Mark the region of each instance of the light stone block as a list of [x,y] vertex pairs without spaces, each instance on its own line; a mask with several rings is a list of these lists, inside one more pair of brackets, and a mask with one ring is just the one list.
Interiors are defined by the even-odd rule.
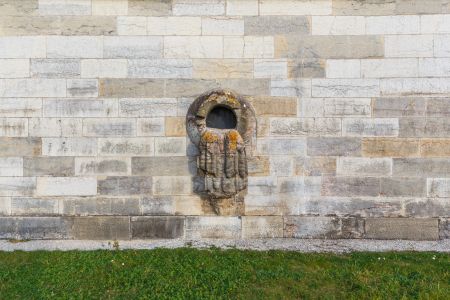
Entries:
[[165,134],[165,118],[161,117],[158,117],[154,118],[137,119],[137,135],[140,136],[164,136]]
[[218,36],[197,36],[193,37],[187,36],[165,36],[164,39],[164,57],[169,58],[223,58],[223,38]]
[[154,138],[98,138],[98,156],[153,156],[154,154]]
[[341,120],[333,118],[271,118],[270,125],[270,134],[276,136],[313,136],[317,135],[332,136],[337,136],[341,135]]
[[42,138],[42,155],[47,156],[97,156],[97,140],[94,138],[83,138],[75,137],[73,138]]
[[5,137],[27,137],[28,135],[28,119],[24,118],[0,118],[0,136]]
[[[403,97],[399,98],[375,98],[373,102],[373,117],[390,117],[425,116],[427,108],[427,99],[419,97]],[[438,109],[440,113],[443,110]]]
[[146,35],[147,33],[147,18],[145,17],[123,16],[120,16],[118,17],[117,18],[117,31],[118,35],[125,35],[135,36]]
[[149,60],[128,60],[128,77],[133,78],[192,78],[192,61],[187,59],[161,59]]
[[134,119],[118,118],[109,118],[105,119],[103,118],[99,119],[93,118],[83,119],[83,135],[90,137],[122,137],[136,136],[136,122]]
[[375,79],[312,79],[312,96],[315,97],[376,97],[380,95],[380,84],[379,80]]
[[264,36],[287,35],[299,34],[300,35],[310,34],[311,32],[310,18],[305,16],[257,16],[253,17],[244,17],[245,29],[245,36]]
[[263,238],[278,238],[283,237],[283,218],[280,216],[246,216],[242,218],[242,238],[246,239]]
[[146,195],[151,195],[152,191],[152,178],[145,176],[107,176],[109,177],[98,178],[98,194],[102,195],[121,196]]
[[357,138],[349,137],[307,137],[307,155],[310,156],[361,156],[361,139]]
[[244,35],[244,20],[241,18],[214,17],[213,17],[203,17],[201,23],[201,29],[202,35],[225,35],[229,36],[238,35]]
[[371,114],[371,98],[324,98],[324,117],[335,117],[339,116],[352,117],[350,116],[369,117]]
[[0,177],[0,196],[27,196],[32,195],[36,188],[36,177]]
[[421,30],[420,27],[421,25],[420,16],[408,15],[403,16],[372,16],[366,17],[366,34],[419,34]]
[[270,36],[246,36],[244,37],[224,37],[224,58],[274,58],[274,38]]
[[450,58],[421,58],[418,63],[419,67],[419,77],[450,77]]
[[15,138],[4,137],[0,137],[0,143],[3,147],[0,147],[0,156],[2,157],[33,156],[37,156],[41,155],[42,146],[41,139],[32,137],[22,138],[19,137]]
[[13,15],[33,15],[37,14],[38,6],[38,1],[34,0],[30,1],[13,1],[5,0],[1,2],[2,8],[0,12],[0,15],[4,16]]
[[30,197],[12,197],[11,200],[11,215],[20,215],[24,216],[29,215],[33,216],[40,215],[57,215],[59,208],[59,201],[56,199],[34,198]]
[[74,176],[74,157],[25,157],[23,163],[23,168],[24,176],[48,176],[61,177]]
[[398,136],[399,132],[399,123],[398,119],[390,118],[348,118],[344,118],[342,125],[342,136],[388,136]]
[[29,118],[29,136],[36,137],[71,137],[82,136],[82,123],[81,119],[61,118]]
[[23,176],[23,158],[19,157],[0,157],[0,175],[1,177],[6,176],[19,176],[19,177]]
[[0,117],[32,117],[41,116],[42,110],[42,99],[38,98],[5,98],[0,101]]
[[22,37],[0,37],[0,58],[46,58],[46,38],[39,36],[34,37],[28,36],[24,36]]
[[254,16],[258,15],[259,5],[258,0],[229,0],[227,1],[226,10],[226,15],[250,16]]
[[433,57],[433,35],[389,35],[385,37],[385,57]]
[[333,14],[340,15],[390,15],[395,13],[396,6],[398,2],[396,1],[388,1],[390,2],[382,1],[370,1],[348,0],[334,0],[332,5],[333,9]]
[[98,95],[98,80],[96,79],[68,79],[67,82],[67,96],[70,97],[97,97]]
[[366,32],[366,21],[364,17],[360,16],[312,16],[312,34],[315,35],[364,35]]
[[117,35],[117,26],[115,17],[107,16],[70,16],[66,17],[61,17],[61,31],[62,35],[87,36],[99,36],[101,39],[101,36],[113,35]]
[[193,0],[195,1],[189,0],[174,0],[172,8],[173,8],[173,14],[178,16],[181,15],[223,15],[225,12],[225,0]]
[[311,97],[311,80],[307,79],[294,79],[290,80],[280,79],[271,80],[271,96],[276,96],[299,97]]
[[30,75],[30,63],[28,59],[0,59],[0,78],[22,78],[29,77]]
[[248,193],[249,195],[258,196],[269,196],[269,195],[273,196],[276,194],[277,182],[277,177],[275,176],[270,176],[268,177],[249,177],[248,180]]
[[104,44],[104,48],[103,57],[106,58],[161,58],[163,53],[163,41],[162,37],[156,37],[152,36],[148,37],[130,36],[120,36],[118,37],[104,37],[103,40]]
[[38,97],[66,97],[66,80],[62,79],[0,79],[0,98],[7,97],[29,97],[33,98]]
[[[450,35],[435,35],[434,37],[434,56],[436,57],[450,57]],[[426,55],[429,56],[433,56],[433,55]]]
[[443,178],[447,177],[450,171],[450,162],[449,158],[393,158],[393,176],[410,177],[428,177]]
[[337,160],[337,167],[336,172],[338,175],[351,176],[390,176],[392,168],[392,158],[371,158],[349,157],[339,157]]
[[260,3],[260,14],[263,15],[330,15],[332,12],[332,0],[309,0],[305,1],[291,0],[287,0],[283,1],[283,5],[280,5],[279,1],[275,0],[261,0]]
[[80,64],[79,60],[73,59],[32,59],[30,69],[31,73],[31,77],[48,78],[71,78],[80,76]]
[[89,59],[85,60],[81,60],[81,77],[86,78],[123,78],[127,77],[127,71],[128,65],[127,60],[123,59]]
[[39,0],[39,14],[42,15],[90,15],[92,11],[91,8],[91,0]]
[[253,61],[249,59],[193,59],[193,69],[192,73],[193,78],[211,79],[220,78],[253,78]]
[[201,26],[202,26],[202,22],[200,17],[175,17],[170,16],[166,17],[147,17],[147,34],[159,36],[160,35],[178,35],[182,36],[189,35],[201,35],[202,31]]
[[449,15],[439,14],[437,15],[424,15],[420,16],[421,26],[421,33],[424,34],[435,34],[450,33],[450,24]]
[[92,0],[92,15],[127,15],[128,13],[128,1],[126,0]]
[[[46,16],[25,16],[20,13],[18,15],[12,16],[3,16],[0,20],[0,35],[5,36],[24,36],[47,35],[54,35],[62,33],[62,25],[60,17]],[[32,2],[28,0],[27,2]]]
[[186,156],[186,137],[155,137],[155,156]]
[[75,157],[75,175],[78,176],[101,175],[131,175],[131,158],[95,158]]
[[446,96],[450,91],[450,82],[445,78],[394,78],[390,79],[384,79],[380,80],[380,85],[381,95],[386,96],[408,96],[418,94],[422,96],[427,95],[440,96],[438,95]]
[[241,219],[238,217],[218,216],[201,216],[197,217],[187,217],[185,227],[185,238],[189,240],[194,240],[204,238],[214,238],[233,239],[237,239],[241,238]]
[[258,139],[257,144],[257,152],[262,155],[296,155],[301,156],[305,154],[306,144],[304,139],[298,139],[300,138],[292,139],[273,138],[271,139]]
[[361,77],[366,78],[384,78],[407,77],[418,77],[418,60],[414,58],[401,58],[397,59],[365,59],[361,60]]
[[117,99],[45,99],[43,102],[43,116],[46,117],[114,117],[118,115]]
[[190,195],[192,192],[192,178],[189,176],[154,176],[153,179],[153,195]]
[[97,182],[96,178],[88,177],[38,177],[36,187],[36,195],[43,196],[82,196],[97,195]]
[[172,1],[159,1],[137,0],[128,0],[128,14],[131,16],[164,16],[172,14]]
[[119,108],[120,116],[135,117],[155,117],[176,116],[177,102],[176,98],[165,98],[143,99],[132,99],[132,98],[119,99]]
[[326,78],[361,78],[361,61],[357,59],[346,59],[342,60],[328,59],[326,62]]
[[11,213],[11,198],[9,197],[0,197],[0,215],[10,215]]
[[287,61],[284,59],[277,59],[279,60],[271,59],[255,59],[254,64],[254,78],[271,78],[278,79],[287,77]]
[[47,58],[103,58],[103,37],[87,36],[48,36],[46,39]]
[[448,178],[428,178],[427,181],[427,197],[444,198],[449,198],[450,196],[450,179]]
[[274,157],[270,157],[270,171],[272,175],[277,176],[292,176],[293,174],[293,163],[292,159],[282,156],[272,156]]

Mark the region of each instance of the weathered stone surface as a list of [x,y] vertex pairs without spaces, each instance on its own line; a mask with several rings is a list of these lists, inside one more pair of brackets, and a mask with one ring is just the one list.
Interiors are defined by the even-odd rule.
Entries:
[[38,137],[73,137],[82,136],[82,119],[62,118],[28,118],[29,126],[29,136]]
[[[149,118],[141,119],[141,118],[137,120],[137,135],[140,136],[164,136],[165,132],[165,118],[161,117],[157,117],[155,118]],[[162,113],[164,112],[159,112]]]
[[446,137],[450,137],[450,134],[448,130],[450,126],[450,122],[449,118],[436,118],[438,117],[430,118],[412,118],[400,118],[400,128],[399,137],[434,137],[439,138]]
[[421,177],[446,177],[450,172],[450,159],[446,158],[393,158],[393,175],[396,176]]
[[172,0],[147,1],[149,0],[128,0],[128,14],[131,15],[155,16],[161,16],[170,15],[172,11]]
[[130,217],[76,217],[70,219],[71,221],[70,236],[75,239],[98,240],[127,240],[131,238],[130,229]]
[[78,36],[48,36],[47,39],[47,58],[103,58],[103,41],[102,37]]
[[0,176],[23,176],[23,158],[19,157],[0,157]]
[[446,239],[450,238],[450,219],[448,218],[441,218],[439,224],[439,238],[442,239]]
[[427,196],[430,197],[442,198],[446,198],[450,197],[450,179],[444,178],[429,178],[427,184]]
[[[179,214],[176,211],[176,196],[150,196],[146,195],[140,199],[140,207],[142,215],[153,215],[157,216],[166,215],[170,215]],[[180,196],[183,198],[186,196]]]
[[365,220],[365,237],[372,239],[396,239],[419,240],[436,240],[439,238],[438,227],[438,219],[401,218],[370,218]]
[[42,138],[42,154],[45,156],[97,156],[97,140],[93,138]]
[[55,199],[35,198],[21,197],[12,197],[11,200],[11,215],[22,215],[24,216],[29,215],[31,216],[36,215],[57,215],[59,212],[59,200]]
[[310,34],[310,25],[307,17],[303,16],[262,16],[258,17],[254,16],[254,17],[244,17],[245,27],[245,35],[262,36],[272,35],[293,34]]
[[193,70],[192,74],[193,78],[209,79],[222,78],[253,78],[253,61],[249,59],[193,59]]
[[36,188],[36,178],[32,177],[0,177],[0,196],[32,196]]
[[247,157],[248,170],[249,176],[265,176],[269,175],[270,169],[269,171],[269,166],[270,166],[268,157],[260,156],[251,156]]
[[419,156],[419,141],[415,139],[408,139],[386,138],[364,138],[362,141],[362,155],[370,157],[412,157]]
[[448,139],[424,139],[420,140],[420,156],[423,157],[449,157],[450,155],[450,140]]
[[271,176],[269,177],[249,177],[248,180],[248,193],[249,195],[253,195],[264,196],[273,195],[276,193],[277,181],[275,176]]
[[38,98],[3,98],[0,104],[0,116],[5,117],[34,117],[41,116],[42,106],[42,100]]
[[126,119],[122,118],[118,119],[111,118],[105,119],[97,119],[93,118],[83,120],[83,135],[89,137],[119,137],[136,136],[136,123],[134,119]]
[[13,36],[41,35],[50,35],[61,34],[61,22],[60,17],[42,16],[37,17],[35,16],[22,16],[2,16],[2,19],[0,19],[0,35]]
[[315,97],[376,97],[380,95],[380,83],[378,79],[312,79],[312,96]]
[[93,0],[92,3],[92,15],[127,15],[128,11],[128,1],[126,0]]
[[392,159],[388,158],[372,158],[350,157],[340,157],[337,161],[337,174],[347,176],[384,176],[382,175],[388,176],[391,174],[392,164]]
[[450,116],[450,102],[448,98],[429,98],[427,99],[426,108],[426,115],[429,117],[446,117]]
[[162,50],[163,40],[161,37],[151,37],[153,36],[145,37],[122,36],[118,37],[104,37],[103,40],[104,41],[103,48],[103,57],[106,58],[161,58],[163,54],[163,48]]
[[159,137],[155,138],[155,155],[158,156],[185,156],[186,154],[186,138],[184,137]]
[[333,177],[325,177],[323,178],[321,195],[326,196],[370,196],[374,197],[379,195],[380,191],[380,179],[373,177]]
[[270,158],[270,170],[272,175],[279,176],[292,176],[293,174],[293,161],[291,158],[287,158],[282,156],[275,156]]
[[342,130],[342,135],[347,136],[398,136],[399,132],[399,123],[398,119],[390,118],[370,118],[365,119],[361,118],[362,119],[343,119]]
[[109,16],[100,16],[69,16],[61,18],[61,35],[96,36],[100,36],[117,35],[116,26],[116,18]]
[[98,154],[102,156],[150,156],[154,155],[154,142],[153,138],[99,138],[98,141]]
[[321,59],[311,58],[305,59],[288,59],[288,78],[321,78],[325,77],[325,60]]
[[96,79],[68,79],[67,82],[67,96],[72,97],[97,97],[98,95],[98,80]]
[[60,201],[60,213],[64,215],[75,216],[104,215],[140,215],[140,203],[139,198],[125,197],[114,198],[106,197],[66,197]]
[[427,103],[426,99],[420,98],[403,97],[401,98],[375,98],[373,102],[373,117],[395,117],[418,116],[424,116],[427,109]]
[[36,195],[43,196],[82,196],[97,195],[97,182],[96,178],[90,177],[38,177],[36,185]]
[[158,195],[188,195],[192,193],[192,178],[189,176],[154,176],[153,179],[153,194]]
[[259,4],[259,0],[247,0],[243,1],[239,0],[229,0],[227,1],[226,10],[226,14],[229,15],[237,15],[241,16],[244,15],[258,15]]
[[117,116],[117,101],[113,99],[46,99],[43,102],[43,113],[44,117],[112,117]]
[[0,118],[0,136],[13,137],[24,137],[28,136],[28,120],[24,118]]
[[250,239],[257,238],[278,238],[283,237],[283,218],[280,216],[246,216],[242,218],[242,238],[246,238]]
[[0,137],[0,144],[2,145],[0,148],[0,156],[37,156],[41,154],[42,143],[40,138],[16,138]]
[[317,135],[324,136],[337,136],[341,134],[341,120],[332,118],[272,118],[270,125],[270,135],[287,136],[313,136]]
[[70,224],[67,220],[59,217],[2,217],[0,220],[0,239],[17,239],[21,240],[32,239],[66,239],[70,237],[68,231]]
[[301,139],[283,139],[279,138],[277,139],[273,138],[271,139],[258,139],[257,144],[257,152],[261,155],[304,155],[306,146],[305,140]]
[[426,179],[422,178],[398,178],[395,177],[391,178],[381,178],[380,185],[380,195],[387,197],[422,197],[426,196]]
[[176,99],[172,98],[145,99],[127,99],[120,99],[119,104],[119,111],[121,116],[138,117],[158,117],[171,116],[176,114],[176,107],[177,103]]
[[152,177],[138,176],[131,177],[123,176],[109,176],[103,179],[98,179],[98,194],[103,195],[127,196],[130,195],[139,195],[152,194]]
[[74,164],[74,157],[23,157],[23,172],[24,176],[54,176],[58,177],[71,176],[75,175]]
[[186,118],[184,117],[166,117],[165,120],[165,135],[171,137],[181,137],[186,136],[186,125],[185,127],[186,122]]
[[38,6],[38,0],[30,0],[18,1],[2,0],[0,3],[0,15],[4,16],[11,15],[33,15],[37,14]]
[[361,156],[361,138],[343,137],[307,137],[307,155],[310,156]]
[[90,15],[92,10],[91,9],[91,1],[87,0],[67,0],[63,2],[59,1],[51,0],[39,0],[39,14],[42,15]]
[[99,80],[99,96],[102,96],[110,98],[113,97],[142,97],[140,98],[149,97],[164,97],[164,80],[160,79],[112,79],[103,79]]
[[177,157],[132,157],[132,174],[135,175],[160,176],[185,176],[196,173],[196,160],[191,158],[185,157],[175,156]]
[[[412,199],[406,202],[404,205],[405,216],[412,217],[446,217],[450,215],[450,204],[447,198],[427,198],[423,199]],[[428,189],[430,186],[428,184]]]
[[328,174],[333,175],[336,173],[336,159],[329,157],[294,157],[294,174],[300,176],[319,176],[324,174]]
[[127,175],[131,174],[131,158],[91,158],[75,157],[75,175],[79,176],[94,175]]
[[182,238],[184,234],[184,217],[131,217],[131,233],[133,239],[165,239]]
[[216,238],[235,239],[241,237],[241,218],[237,217],[216,217],[203,216],[199,217],[187,217],[185,223],[186,221],[185,230],[185,238],[188,239],[211,238]]
[[291,238],[313,238],[328,239],[351,238],[361,238],[364,233],[364,220],[359,218],[348,218],[326,217],[312,217],[290,216],[284,218],[284,237]]
[[274,37],[270,36],[249,36],[239,37],[233,36],[235,37],[224,37],[224,52],[223,54],[224,58],[274,58]]
[[332,4],[333,14],[340,15],[389,15],[394,13],[396,8],[396,1],[391,1],[377,0],[368,2],[355,0],[334,0]]
[[134,60],[128,60],[128,77],[133,78],[192,78],[193,74],[193,68],[191,60],[183,59],[155,59],[151,60],[147,59],[143,60],[143,59],[138,60],[132,59]]

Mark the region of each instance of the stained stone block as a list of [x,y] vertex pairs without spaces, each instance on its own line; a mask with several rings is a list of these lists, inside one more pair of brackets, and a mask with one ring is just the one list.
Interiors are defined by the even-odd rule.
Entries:
[[215,216],[211,217],[207,216],[202,216],[200,217],[186,217],[185,232],[185,238],[189,240],[189,239],[212,238],[235,239],[241,237],[241,218],[237,217],[231,217]]
[[192,193],[192,178],[189,176],[154,176],[153,179],[153,195],[188,195]]
[[381,196],[390,197],[422,197],[426,196],[426,179],[422,178],[381,178],[380,185],[381,192],[380,193]]
[[186,137],[155,137],[155,156],[186,156]]
[[450,172],[450,159],[446,158],[393,158],[393,175],[396,176],[419,177],[447,177]]
[[254,78],[272,78],[274,79],[287,78],[287,61],[284,59],[255,59],[254,64]]
[[117,100],[113,99],[45,99],[43,102],[43,116],[46,117],[112,117],[117,116]]
[[307,155],[310,156],[361,156],[361,138],[343,137],[307,137]]
[[70,218],[71,221],[70,236],[75,239],[88,240],[127,240],[131,238],[130,227],[130,217],[76,217],[74,218]]
[[25,118],[0,118],[0,136],[11,137],[27,137],[28,135],[28,120]]
[[220,36],[164,36],[164,57],[169,58],[223,58],[223,38]]
[[165,120],[165,135],[169,137],[181,137],[186,136],[186,128],[185,124],[186,122],[186,118],[184,117],[166,117]]
[[365,17],[359,16],[312,16],[312,34],[315,35],[364,35],[366,32],[366,21]]
[[292,80],[271,80],[271,96],[277,96],[298,97],[311,97],[311,80],[303,79],[296,79]]
[[128,0],[128,15],[156,16],[166,16],[172,14],[172,0],[160,0],[156,1],[140,0]]
[[337,161],[337,175],[354,176],[382,176],[384,175],[389,176],[391,173],[392,163],[392,159],[388,158],[371,158],[349,157],[340,157]]
[[276,0],[265,0],[260,3],[260,14],[263,15],[327,15],[331,14],[332,10],[332,1],[328,0],[308,1],[284,0],[283,6],[278,4],[280,3]]
[[[174,196],[145,196],[140,199],[140,203],[141,211],[142,215],[154,215],[158,216],[165,215],[174,215],[176,208],[176,200]],[[182,196],[183,199],[186,196]],[[180,214],[185,214],[184,212]]]
[[371,99],[367,98],[324,98],[324,117],[336,117],[340,116],[351,117],[367,117],[371,115]]
[[31,59],[31,77],[52,78],[68,78],[80,76],[80,61],[75,59]]
[[306,146],[305,139],[283,139],[279,138],[277,139],[273,138],[271,139],[258,139],[257,144],[257,152],[261,155],[304,155]]
[[272,195],[276,194],[277,180],[275,176],[271,176],[269,177],[249,177],[248,180],[248,193],[249,195],[253,195],[264,196]]
[[279,216],[243,216],[242,219],[242,238],[252,239],[257,238],[278,238],[283,237],[283,217]]
[[163,41],[162,37],[145,37],[123,36],[118,37],[104,37],[103,56],[105,58],[146,58],[150,59],[153,58],[161,58],[163,53]]
[[134,119],[126,119],[122,118],[118,119],[111,118],[105,119],[83,119],[83,136],[102,137],[119,137],[136,136],[136,123]]
[[97,156],[97,140],[93,138],[43,138],[42,141],[43,148],[41,153],[45,156]]
[[38,16],[40,17],[18,15],[16,16],[3,16],[0,20],[0,35],[13,36],[41,35],[52,35],[61,34],[60,18],[55,16],[56,17],[48,16]]
[[41,139],[32,137],[24,138],[16,138],[0,137],[0,144],[2,145],[0,148],[0,156],[10,156],[8,157],[15,156],[37,156],[41,154],[42,144]]
[[426,108],[426,116],[431,117],[446,117],[450,116],[450,102],[448,98],[429,98],[427,99]]
[[380,179],[373,177],[323,177],[322,188],[321,194],[324,196],[370,196],[375,197],[379,195],[380,191]]
[[312,79],[312,97],[348,97],[352,98],[357,97],[375,97],[380,96],[380,83],[378,79]]
[[32,196],[36,188],[36,178],[32,177],[0,177],[0,196]]
[[247,161],[248,165],[247,164],[249,176],[265,176],[269,175],[270,169],[269,171],[269,166],[270,166],[268,157],[260,156],[254,156],[250,157],[247,157]]
[[139,198],[125,197],[114,198],[106,197],[67,197],[60,200],[60,213],[64,215],[74,216],[103,215],[140,215],[140,202]]
[[157,117],[155,118],[150,118],[140,119],[142,118],[137,119],[137,135],[140,136],[164,136],[165,134],[165,118],[161,117]]
[[70,237],[69,232],[70,222],[61,217],[5,217],[0,219],[0,239],[19,239],[23,240],[30,239],[66,239]]
[[333,14],[338,15],[390,15],[395,13],[396,7],[396,1],[391,1],[377,0],[368,2],[356,0],[334,0],[332,4],[332,8]]
[[36,117],[41,116],[42,112],[42,100],[38,98],[2,98],[0,105],[0,117]]
[[131,174],[131,158],[91,158],[75,157],[75,175],[79,176],[94,175],[127,175]]
[[118,35],[124,35],[137,36],[146,35],[147,33],[147,19],[146,17],[136,16],[118,16],[117,19],[117,31]]
[[[405,216],[412,217],[446,217],[450,215],[450,204],[447,198],[427,198],[423,199],[414,199],[407,201],[404,205]],[[428,191],[430,191],[430,184],[428,184]]]
[[438,219],[403,218],[369,218],[365,220],[365,237],[371,239],[395,239],[418,240],[435,240],[439,239],[438,224]]
[[245,27],[245,35],[260,36],[280,35],[287,34],[309,34],[311,30],[309,21],[306,16],[254,16],[250,17],[244,17]]
[[131,233],[133,239],[167,239],[182,238],[184,234],[184,217],[131,217]]
[[449,198],[450,196],[450,179],[444,178],[429,178],[427,184],[427,197],[445,198]]
[[20,215],[24,216],[29,215],[31,216],[36,215],[57,215],[59,211],[59,200],[55,199],[35,198],[21,197],[12,197],[11,200],[11,215]]
[[288,59],[288,78],[321,78],[325,77],[325,60],[321,59],[313,58],[309,58],[305,59]]
[[196,172],[196,162],[195,158],[192,158],[177,156],[173,157],[132,157],[132,174],[135,175],[160,176],[185,176],[197,173]]
[[24,176],[54,176],[58,177],[71,176],[75,175],[74,166],[74,157],[23,157],[23,172]]
[[176,110],[177,100],[173,98],[160,98],[156,99],[120,99],[119,104],[119,111],[121,116],[136,117],[159,117],[172,116],[176,114]]
[[0,79],[0,98],[23,97],[28,97],[32,98],[41,97],[66,97],[66,80],[62,79]]
[[374,117],[396,117],[419,116],[425,116],[427,109],[427,100],[423,98],[410,98],[412,97],[407,98],[401,97],[403,98],[375,98],[373,102],[373,113]]
[[93,36],[99,36],[118,35],[116,30],[117,26],[115,17],[107,16],[68,16],[61,18],[61,31],[62,35]]
[[0,3],[0,15],[2,16],[15,15],[28,15],[26,16],[38,14],[37,13],[38,7],[38,0],[28,0],[18,1],[2,0]]
[[342,135],[345,136],[398,136],[399,132],[399,123],[398,119],[390,118],[385,118],[355,119],[343,119],[342,130]]
[[99,138],[98,141],[98,154],[102,156],[150,156],[154,155],[154,142],[153,138]]
[[96,79],[68,79],[67,82],[67,96],[70,97],[97,97],[99,93],[98,90],[98,80]]
[[91,15],[91,1],[87,0],[67,0],[63,2],[55,0],[39,0],[39,14],[42,15]]
[[121,176],[109,176],[105,178],[98,180],[98,194],[103,195],[125,196],[134,195],[141,195],[152,194],[152,177],[138,176],[131,177]]
[[420,140],[420,156],[423,157],[446,157],[450,156],[450,140],[448,139],[424,139]]
[[332,118],[272,118],[270,125],[270,135],[293,136],[312,136],[316,135],[327,136],[337,136],[341,134],[341,120]]
[[294,174],[300,176],[319,176],[325,174],[333,175],[336,174],[336,158],[328,157],[294,157]]
[[82,136],[82,119],[62,118],[29,118],[29,136],[40,137],[71,137]]
[[304,238],[327,239],[354,238],[361,238],[364,233],[364,220],[359,218],[348,218],[326,217],[310,217],[290,216],[284,218],[284,237],[291,238]]
[[253,78],[253,61],[249,59],[193,59],[193,73],[191,77],[196,78],[208,79],[225,78]]
[[362,152],[363,156],[376,157],[410,157],[419,156],[419,141],[415,139],[409,139],[387,138],[364,138],[362,142]]
[[433,137],[437,138],[450,137],[450,134],[448,130],[450,123],[449,118],[440,118],[436,117],[432,118],[400,118],[400,128],[399,137]]

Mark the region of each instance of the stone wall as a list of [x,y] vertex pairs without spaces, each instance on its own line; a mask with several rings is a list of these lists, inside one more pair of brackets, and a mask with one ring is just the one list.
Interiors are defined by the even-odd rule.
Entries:
[[[48,0],[0,0],[0,239],[37,239],[248,238],[281,237],[314,238],[433,239],[450,238],[450,1],[445,0]],[[253,104],[258,118],[257,147],[249,162],[249,185],[243,216],[216,216],[208,203],[196,194],[196,148],[186,136],[185,115],[190,104],[200,93],[219,87],[235,90]]]

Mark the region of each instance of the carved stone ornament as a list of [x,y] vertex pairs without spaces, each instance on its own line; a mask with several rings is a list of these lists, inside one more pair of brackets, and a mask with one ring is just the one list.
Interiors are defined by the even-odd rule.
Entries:
[[216,213],[223,215],[243,215],[243,202],[247,187],[248,176],[247,157],[251,155],[256,133],[256,121],[253,109],[246,100],[230,91],[222,90],[212,90],[198,97],[190,107],[187,116],[187,130],[190,137],[199,150],[197,165],[198,174],[202,182],[202,192],[209,200]]

